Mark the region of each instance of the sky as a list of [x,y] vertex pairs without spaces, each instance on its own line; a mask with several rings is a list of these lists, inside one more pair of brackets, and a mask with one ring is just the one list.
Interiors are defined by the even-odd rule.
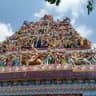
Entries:
[[59,6],[51,5],[43,0],[0,0],[0,42],[1,42],[6,39],[6,37],[10,36],[20,29],[20,26],[23,24],[24,20],[31,21],[36,21],[40,19],[43,15],[48,14],[49,14],[53,15],[55,20],[60,19],[62,20],[63,18],[68,17],[71,19],[71,23],[76,30],[81,34],[81,36],[85,37],[90,40],[93,44],[95,47],[96,45],[96,23],[95,25],[96,19],[96,8],[94,8],[93,12],[89,15],[88,16],[86,5],[88,0],[61,0],[61,2]]

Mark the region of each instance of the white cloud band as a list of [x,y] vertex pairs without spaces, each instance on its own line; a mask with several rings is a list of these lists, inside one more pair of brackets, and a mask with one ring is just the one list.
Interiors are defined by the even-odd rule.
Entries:
[[0,42],[4,41],[5,39],[13,34],[12,28],[10,24],[0,23]]

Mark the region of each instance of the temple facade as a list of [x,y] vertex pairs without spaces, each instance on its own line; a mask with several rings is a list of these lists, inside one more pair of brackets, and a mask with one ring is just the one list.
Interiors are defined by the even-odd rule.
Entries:
[[0,43],[0,96],[96,96],[96,49],[92,49],[91,46],[91,42],[86,38],[80,36],[79,32],[76,31],[71,24],[71,20],[67,17],[62,20],[59,20],[55,21],[53,17],[54,16],[48,15],[43,16],[40,20],[36,22],[32,22],[24,21],[23,25],[20,28],[20,29],[11,36],[7,38],[4,42]]

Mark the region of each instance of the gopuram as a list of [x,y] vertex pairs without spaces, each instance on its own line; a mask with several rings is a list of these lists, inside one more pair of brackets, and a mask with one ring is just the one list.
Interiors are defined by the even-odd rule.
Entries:
[[23,25],[20,27],[19,31],[15,32],[11,37],[6,38],[6,40],[1,43],[0,44],[0,96],[96,96],[96,50],[91,48],[91,42],[85,38],[80,36],[79,32],[75,30],[70,22],[72,21],[67,17],[64,19],[60,21],[60,20],[55,21],[52,15],[44,15],[46,16],[42,17],[39,21],[33,22],[24,21]]

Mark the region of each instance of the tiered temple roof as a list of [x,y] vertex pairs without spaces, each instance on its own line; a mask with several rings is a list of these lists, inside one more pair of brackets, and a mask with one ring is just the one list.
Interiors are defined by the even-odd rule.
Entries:
[[70,22],[70,19],[67,17],[61,21],[54,21],[53,16],[49,15],[46,15],[39,20],[40,21],[34,22],[30,22],[24,21],[24,22],[19,31],[14,33],[12,36],[7,38],[4,42],[0,44],[0,54],[1,52],[0,59],[0,67],[1,65],[0,73],[15,72],[20,72],[43,71],[47,71],[45,72],[52,71],[59,71],[67,70],[74,72],[78,72],[76,71],[82,72],[86,71],[91,72],[95,71],[96,67],[95,65],[96,63],[96,53],[91,50],[91,42],[85,38],[81,37],[79,33],[74,29]]

